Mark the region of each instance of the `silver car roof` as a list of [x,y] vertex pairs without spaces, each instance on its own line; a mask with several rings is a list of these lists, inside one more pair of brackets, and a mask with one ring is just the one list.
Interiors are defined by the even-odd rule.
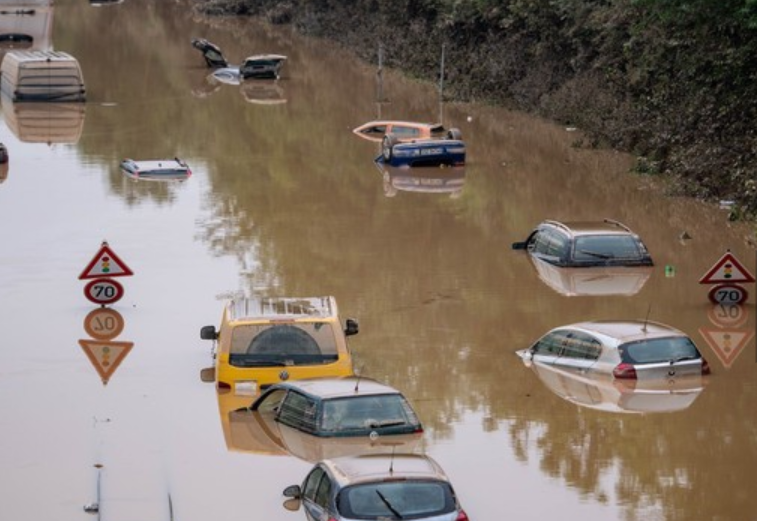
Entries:
[[294,380],[274,385],[277,387],[283,387],[298,390],[304,393],[325,399],[360,396],[390,394],[401,394],[400,391],[390,386],[368,378],[354,377],[327,377],[323,378],[318,378]]
[[429,456],[422,454],[379,454],[377,455],[365,455],[344,457],[325,460],[321,462],[330,472],[341,487],[362,483],[403,479],[429,479],[450,482],[439,464]]

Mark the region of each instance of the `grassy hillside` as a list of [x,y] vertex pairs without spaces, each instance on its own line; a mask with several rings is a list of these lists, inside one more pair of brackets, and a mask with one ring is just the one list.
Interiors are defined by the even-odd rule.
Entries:
[[414,76],[432,80],[438,77],[440,48],[446,49],[446,94],[449,98],[494,102],[580,127],[590,137],[585,146],[609,146],[637,154],[639,173],[665,176],[673,193],[715,200],[726,199],[737,201],[731,218],[756,217],[757,209],[757,0],[195,0],[197,9],[208,14],[260,15],[275,23],[292,23],[302,32],[339,41],[369,61],[375,61],[379,42],[385,47],[385,64],[403,69]]

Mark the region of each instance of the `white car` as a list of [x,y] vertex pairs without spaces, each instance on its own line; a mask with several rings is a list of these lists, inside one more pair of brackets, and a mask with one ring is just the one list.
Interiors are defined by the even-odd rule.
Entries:
[[710,373],[710,367],[693,342],[685,333],[667,325],[646,321],[595,321],[578,323],[555,328],[544,335],[529,348],[516,352],[528,364],[535,362],[584,371],[611,374],[614,378],[639,380],[694,375],[705,375]]

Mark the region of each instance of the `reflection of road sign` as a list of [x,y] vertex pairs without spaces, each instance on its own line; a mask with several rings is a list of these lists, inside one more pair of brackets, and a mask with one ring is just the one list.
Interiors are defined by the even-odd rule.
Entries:
[[117,301],[122,297],[124,292],[123,287],[118,281],[105,278],[91,280],[84,288],[84,293],[87,298],[94,303],[103,305],[112,303]]
[[733,362],[752,338],[755,332],[734,330],[717,330],[705,328],[701,328],[698,330],[709,346],[716,354],[725,368],[730,368]]
[[740,304],[746,301],[748,297],[748,292],[741,286],[734,284],[718,284],[709,291],[708,297],[711,302],[715,304],[720,304],[731,305]]
[[730,252],[726,252],[699,281],[700,284],[735,283],[741,282],[746,283],[754,282],[755,278]]
[[734,328],[740,327],[748,319],[748,314],[743,306],[737,305],[716,304],[711,307],[708,312],[708,315],[710,322],[719,327],[723,328],[727,327]]
[[80,275],[78,279],[89,279],[103,277],[130,276],[134,274],[129,267],[109,248],[107,242],[103,242],[101,248]]
[[99,308],[90,312],[86,317],[84,321],[84,328],[88,335],[97,340],[110,340],[118,336],[124,330],[124,320],[120,313],[114,309],[110,308]]
[[133,346],[133,342],[96,341],[94,340],[79,340],[79,343],[92,364],[102,379],[103,384],[107,384],[110,378],[126,356],[127,356]]

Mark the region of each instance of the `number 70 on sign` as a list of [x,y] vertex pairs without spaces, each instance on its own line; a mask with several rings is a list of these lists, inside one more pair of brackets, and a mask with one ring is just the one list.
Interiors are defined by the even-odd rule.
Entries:
[[124,293],[123,287],[120,283],[113,279],[107,278],[98,278],[90,281],[84,288],[84,293],[87,298],[94,303],[104,305],[116,302],[121,299]]

